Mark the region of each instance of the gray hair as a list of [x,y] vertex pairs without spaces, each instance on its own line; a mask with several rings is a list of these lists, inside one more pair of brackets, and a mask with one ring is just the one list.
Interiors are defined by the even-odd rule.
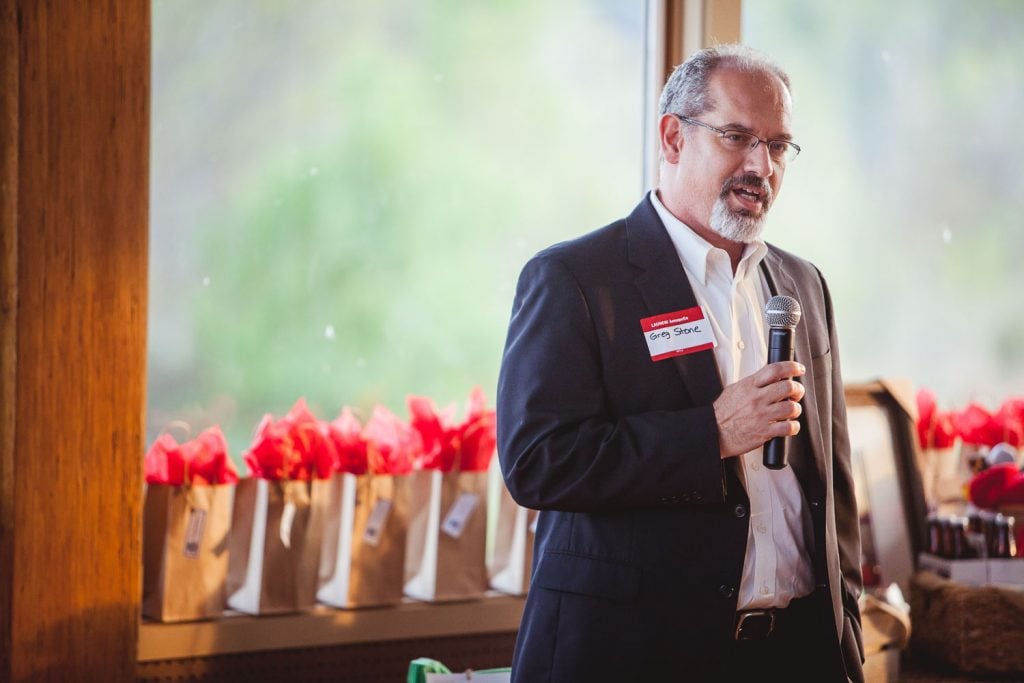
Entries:
[[727,68],[749,73],[766,73],[778,77],[783,83],[787,90],[791,92],[790,79],[784,70],[767,55],[746,46],[735,44],[726,44],[703,49],[695,53],[673,71],[662,91],[659,102],[659,115],[670,114],[692,117],[705,113],[715,106],[708,93],[708,82],[712,73],[717,69]]

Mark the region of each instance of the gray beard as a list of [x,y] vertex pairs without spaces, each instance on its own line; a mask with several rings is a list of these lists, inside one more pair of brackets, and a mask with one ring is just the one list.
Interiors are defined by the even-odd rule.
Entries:
[[744,243],[751,243],[760,236],[764,226],[766,210],[758,217],[744,215],[734,212],[730,209],[723,198],[719,197],[715,202],[709,222],[709,227],[725,239],[735,242]]

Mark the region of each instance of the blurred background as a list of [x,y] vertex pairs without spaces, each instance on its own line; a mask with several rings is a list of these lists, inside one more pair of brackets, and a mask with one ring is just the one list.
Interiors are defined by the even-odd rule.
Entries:
[[[283,414],[302,395],[320,418],[331,419],[347,404],[366,415],[378,401],[403,417],[408,393],[462,405],[473,386],[481,385],[492,402],[516,278],[524,262],[538,249],[621,218],[643,197],[645,3],[632,0],[341,3],[328,0],[154,0],[147,443],[162,431],[222,425],[237,461],[263,413]],[[792,74],[795,99],[794,135],[805,151],[790,167],[765,237],[816,262],[828,279],[836,305],[844,372],[848,381],[904,376],[954,406],[975,398],[993,407],[1007,395],[1024,393],[1024,317],[1012,292],[1024,289],[1022,205],[1024,177],[1013,168],[1024,146],[1014,115],[1024,108],[1018,65],[1024,62],[1024,3],[1005,1],[902,0],[831,4],[792,0],[744,0],[743,41],[770,53]]]

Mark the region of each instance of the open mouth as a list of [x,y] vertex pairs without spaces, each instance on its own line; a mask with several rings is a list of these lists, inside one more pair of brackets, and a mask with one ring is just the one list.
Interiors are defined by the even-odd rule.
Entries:
[[764,194],[759,188],[745,187],[736,187],[731,190],[731,194],[735,197],[744,208],[751,211],[757,211],[761,209],[764,203]]

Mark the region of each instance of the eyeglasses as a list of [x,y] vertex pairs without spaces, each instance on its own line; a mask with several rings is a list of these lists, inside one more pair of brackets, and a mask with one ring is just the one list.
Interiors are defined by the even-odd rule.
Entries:
[[721,143],[726,150],[734,152],[747,151],[755,149],[759,143],[764,143],[773,162],[781,164],[794,160],[799,154],[802,149],[796,144],[786,140],[769,140],[761,139],[751,133],[732,129],[721,129],[703,122],[677,114],[672,114],[681,121],[708,129],[718,133]]

